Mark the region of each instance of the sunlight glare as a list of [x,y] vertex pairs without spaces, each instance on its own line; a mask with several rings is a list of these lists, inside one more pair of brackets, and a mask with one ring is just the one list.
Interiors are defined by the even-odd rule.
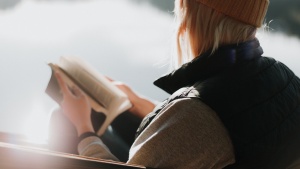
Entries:
[[48,114],[42,111],[44,110],[41,103],[36,102],[33,106],[32,110],[29,114],[24,124],[26,124],[25,125],[23,129],[23,133],[24,133],[26,137],[28,142],[36,144],[44,144],[47,142],[48,136],[48,127],[49,117],[46,115]]

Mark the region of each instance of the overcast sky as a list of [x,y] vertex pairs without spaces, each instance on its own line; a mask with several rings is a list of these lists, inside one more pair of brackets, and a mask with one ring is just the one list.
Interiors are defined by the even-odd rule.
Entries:
[[[72,55],[84,58],[102,73],[129,84],[138,92],[156,100],[163,100],[167,94],[153,86],[152,82],[161,75],[167,72],[167,67],[161,67],[170,54],[173,20],[172,16],[150,5],[134,3],[130,1],[116,0],[102,0],[76,1],[71,3],[66,1],[34,1],[28,0],[21,2],[11,10],[0,11],[0,75],[1,79],[0,98],[0,131],[5,131],[17,133],[38,134],[45,139],[47,130],[47,120],[52,108],[57,105],[44,93],[50,74],[50,69],[46,63],[50,61],[57,61],[60,55]],[[299,38],[289,37],[280,33],[264,33],[260,31],[259,36],[266,55],[278,58],[292,68],[300,76],[299,64],[300,44]]]

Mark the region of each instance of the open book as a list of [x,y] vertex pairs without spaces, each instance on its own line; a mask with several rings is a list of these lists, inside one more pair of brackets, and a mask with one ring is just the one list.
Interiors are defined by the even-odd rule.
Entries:
[[103,113],[105,118],[103,123],[97,132],[98,135],[102,135],[114,119],[121,113],[127,110],[132,106],[126,94],[109,81],[106,77],[95,70],[92,65],[77,57],[62,56],[57,63],[51,63],[47,64],[52,68],[52,74],[50,80],[46,89],[46,93],[55,101],[60,104],[63,98],[59,85],[54,74],[56,71],[60,73],[62,77],[67,84],[71,91],[73,86],[76,86],[82,90],[87,96],[90,102],[92,109],[97,112]]

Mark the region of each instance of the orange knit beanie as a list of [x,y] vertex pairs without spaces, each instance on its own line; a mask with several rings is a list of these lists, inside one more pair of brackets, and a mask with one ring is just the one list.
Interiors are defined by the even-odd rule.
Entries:
[[242,22],[252,25],[256,27],[260,27],[263,23],[268,7],[269,3],[269,0],[196,0],[196,1],[216,10],[217,11]]

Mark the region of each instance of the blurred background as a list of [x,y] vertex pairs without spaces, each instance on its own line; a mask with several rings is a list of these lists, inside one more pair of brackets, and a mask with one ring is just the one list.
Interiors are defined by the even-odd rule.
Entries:
[[[87,61],[103,74],[124,82],[131,86],[139,93],[155,100],[160,101],[169,96],[151,83],[161,75],[168,72],[167,62],[171,54],[171,43],[173,34],[173,12],[174,0],[0,0],[0,76],[1,80],[0,91],[0,132],[23,134],[35,142],[43,142],[47,140],[48,121],[52,110],[57,106],[44,92],[52,72],[46,63],[55,62],[63,55],[68,55],[80,57]],[[273,57],[287,64],[298,76],[300,73],[300,0],[272,0],[266,18],[266,22],[270,27],[266,30],[260,30],[258,36],[265,51],[264,55]]]

